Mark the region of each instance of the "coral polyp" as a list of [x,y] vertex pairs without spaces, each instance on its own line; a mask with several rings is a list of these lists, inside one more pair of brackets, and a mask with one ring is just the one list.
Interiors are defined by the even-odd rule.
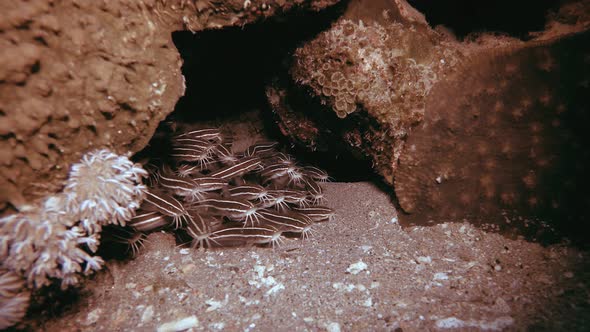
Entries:
[[[79,284],[81,275],[88,275],[101,268],[104,263],[101,257],[94,255],[100,243],[100,232],[103,226],[111,224],[122,225],[133,217],[143,198],[145,187],[141,182],[147,173],[141,166],[130,161],[127,157],[118,155],[106,150],[97,150],[86,154],[80,163],[72,165],[64,191],[33,205],[26,206],[18,213],[0,219],[0,273],[0,303],[2,314],[0,321],[0,328],[7,327],[20,320],[26,311],[29,295],[27,289],[38,289],[55,281],[59,282],[63,288]],[[4,294],[12,294],[15,287],[20,291],[11,299],[5,299]]]
[[124,225],[126,221],[132,218],[135,211],[143,199],[145,188],[142,184],[142,179],[148,174],[145,170],[132,162],[127,157],[116,155],[108,150],[104,149],[85,155],[80,163],[74,164],[71,168],[68,183],[64,191],[68,213],[72,215],[73,219],[83,220],[90,224],[106,221],[111,224]]

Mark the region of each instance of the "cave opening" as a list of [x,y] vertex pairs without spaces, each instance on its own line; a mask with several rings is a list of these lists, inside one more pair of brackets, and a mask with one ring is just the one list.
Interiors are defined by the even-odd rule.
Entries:
[[280,131],[276,123],[265,92],[266,87],[278,76],[285,77],[288,72],[290,56],[300,44],[315,37],[318,33],[329,28],[331,23],[341,15],[347,4],[343,2],[319,13],[294,12],[279,19],[274,19],[245,26],[206,31],[195,34],[188,31],[176,31],[171,36],[183,61],[182,70],[185,80],[186,92],[178,101],[174,110],[160,125],[147,148],[137,155],[137,159],[155,159],[166,154],[169,145],[165,138],[170,136],[171,127],[191,128],[218,127],[232,136],[234,150],[243,150],[258,141],[279,141],[279,149],[291,155],[302,164],[315,166],[327,171],[332,179],[346,182],[369,181],[380,181],[372,170],[370,162],[343,149],[336,148],[332,151],[315,152],[289,141]]
[[546,0],[532,1],[513,1],[505,0],[489,2],[477,2],[466,0],[438,1],[411,0],[408,2],[425,15],[427,21],[432,26],[442,25],[452,30],[458,39],[463,39],[473,34],[495,32],[526,40],[531,39],[531,33],[535,31],[542,31],[545,27],[548,12],[559,9],[561,1]]
[[[265,90],[277,78],[284,83],[290,81],[289,72],[291,57],[296,48],[305,42],[314,39],[319,33],[328,29],[332,23],[342,15],[349,3],[343,2],[327,10],[314,14],[294,12],[280,19],[274,19],[245,26],[193,33],[186,31],[177,31],[172,34],[173,41],[183,61],[182,71],[186,81],[186,94],[179,99],[173,112],[163,121],[146,149],[138,154],[135,159],[156,159],[169,153],[171,130],[177,126],[186,129],[210,127],[220,127],[231,134],[237,151],[241,151],[258,141],[271,140],[280,142],[280,149],[294,156],[297,161],[304,165],[313,165],[325,170],[335,180],[341,182],[371,181],[387,192],[396,205],[400,207],[392,187],[384,185],[379,175],[375,174],[370,161],[341,148],[336,144],[328,144],[330,151],[312,152],[305,147],[293,143],[279,130]],[[446,10],[450,8],[471,8],[458,2],[437,14],[433,9],[438,5],[431,4],[423,9],[419,1],[413,1],[414,5],[425,14],[430,24],[447,24],[461,39],[477,31],[501,31],[524,39],[528,33],[543,28],[548,10],[554,9],[553,5],[543,2],[535,6],[531,16],[521,22],[514,18],[506,22],[493,16],[508,5],[500,3],[486,13],[495,25],[486,25],[487,19],[479,26],[471,21],[453,22],[453,15]],[[333,112],[324,112],[319,101],[312,98],[306,91],[291,89],[291,105],[303,113],[315,113],[320,122],[338,123],[343,127],[356,125],[355,113],[343,121],[337,121]],[[512,238],[524,233],[521,229],[511,228],[500,232]],[[429,218],[423,221],[430,225],[433,221]],[[547,243],[557,241],[552,237]]]

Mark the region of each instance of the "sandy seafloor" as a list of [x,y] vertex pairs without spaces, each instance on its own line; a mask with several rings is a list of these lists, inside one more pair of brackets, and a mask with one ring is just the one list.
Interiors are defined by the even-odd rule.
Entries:
[[335,220],[315,225],[315,234],[308,240],[288,239],[278,248],[248,248],[205,250],[179,247],[171,235],[160,233],[150,235],[144,249],[134,260],[109,262],[105,270],[87,283],[79,298],[56,317],[34,321],[32,329],[48,331],[148,331],[186,328],[196,331],[403,331],[448,330],[523,330],[578,331],[590,329],[590,272],[587,253],[563,244],[546,247],[522,240],[512,240],[495,233],[487,233],[467,223],[444,223],[426,227],[401,227],[389,196],[372,183],[325,183],[324,187],[328,203],[337,213]]

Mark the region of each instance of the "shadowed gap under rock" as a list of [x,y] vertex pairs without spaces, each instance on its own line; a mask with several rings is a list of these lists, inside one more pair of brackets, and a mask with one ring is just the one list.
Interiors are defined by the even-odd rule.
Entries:
[[530,39],[530,32],[544,30],[547,15],[549,10],[556,10],[563,1],[546,0],[530,1],[512,1],[508,0],[488,1],[452,0],[443,1],[409,0],[408,2],[418,10],[423,13],[431,26],[442,25],[452,30],[458,38],[462,39],[473,33],[490,32],[504,33],[525,40]]
[[[173,113],[162,124],[149,146],[140,156],[149,157],[158,156],[157,150],[170,148],[158,143],[158,135],[168,135],[170,122],[206,126],[230,125],[248,122],[261,129],[257,134],[265,138],[279,141],[299,161],[324,168],[338,182],[374,180],[378,184],[382,183],[372,170],[370,163],[359,156],[353,156],[343,148],[337,148],[338,144],[331,145],[328,151],[312,153],[305,148],[291,143],[277,130],[264,89],[277,75],[286,80],[291,54],[300,44],[315,37],[318,33],[329,28],[331,23],[339,17],[346,4],[341,4],[321,13],[312,15],[292,14],[281,20],[268,21],[237,28],[201,32],[196,35],[186,31],[174,32],[173,39],[184,62],[182,70],[187,84],[186,95],[179,100]],[[553,7],[543,2],[535,7],[528,19],[519,22],[497,23],[500,25],[485,25],[486,19],[480,26],[461,23],[458,28],[453,28],[460,38],[474,31],[491,30],[502,31],[524,38],[528,32],[543,29],[546,11]],[[343,126],[354,125],[353,121],[343,122],[333,121],[334,113],[315,108],[319,103],[309,101],[310,96],[301,91],[302,95],[294,96],[299,111],[315,114],[326,121]],[[432,20],[427,8],[426,15],[432,25],[447,22]],[[493,17],[494,10],[489,10],[490,21],[503,21],[497,16]],[[383,189],[395,196],[390,188],[381,185]],[[494,8],[499,12],[503,3]],[[458,3],[448,8],[461,7]],[[450,14],[445,18],[453,18]]]
[[[320,13],[295,12],[280,19],[275,19],[245,26],[213,31],[205,31],[194,34],[187,31],[174,32],[172,38],[183,60],[182,72],[186,80],[186,95],[180,98],[173,113],[161,124],[148,148],[138,154],[138,159],[166,154],[157,152],[169,148],[158,139],[169,134],[169,124],[179,123],[190,126],[243,126],[248,123],[255,127],[257,136],[270,140],[279,141],[283,147],[301,163],[315,165],[327,171],[334,180],[348,182],[379,179],[372,171],[370,163],[343,150],[313,153],[288,141],[278,130],[272,116],[265,93],[265,87],[279,73],[287,73],[289,66],[290,56],[296,48],[305,41],[314,38],[316,34],[329,28],[332,22],[338,18],[346,5],[345,1]],[[236,135],[248,134],[237,130]]]

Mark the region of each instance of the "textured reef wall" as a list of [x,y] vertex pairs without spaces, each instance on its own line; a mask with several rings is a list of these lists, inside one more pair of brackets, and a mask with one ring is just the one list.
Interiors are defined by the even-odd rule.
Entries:
[[563,226],[585,220],[588,216],[586,207],[590,196],[583,183],[588,183],[589,178],[585,170],[590,164],[590,157],[583,142],[588,140],[587,125],[589,118],[588,112],[588,62],[590,35],[586,33],[548,41],[529,42],[521,47],[500,49],[493,54],[480,54],[463,67],[470,75],[457,74],[435,88],[426,100],[428,112],[434,116],[426,116],[424,122],[415,128],[405,143],[407,147],[399,160],[394,186],[402,209],[413,214],[408,218],[416,222],[444,216],[453,219],[468,217],[472,220],[491,218],[512,218],[518,216],[532,216],[549,217]]
[[183,93],[183,82],[180,70],[180,58],[170,40],[170,26],[163,25],[152,11],[140,2],[116,1],[102,4],[92,1],[9,1],[0,3],[0,44],[3,51],[0,57],[0,151],[2,164],[0,168],[0,210],[8,203],[18,208],[32,199],[58,189],[71,163],[77,161],[86,150],[109,146],[120,153],[139,150],[146,144],[157,125],[173,108],[176,101]]
[[[368,126],[351,124],[351,129],[345,131],[344,139],[350,146],[371,156],[375,168],[391,184],[398,159],[402,151],[405,138],[412,127],[423,120],[425,109],[425,99],[436,82],[460,63],[462,56],[449,42],[428,28],[423,18],[417,13],[413,13],[416,17],[400,20],[393,13],[391,5],[385,3],[381,15],[363,20],[345,15],[329,29],[296,51],[291,76],[297,85],[309,88],[311,94],[317,97],[320,103],[326,105],[334,111],[337,118],[359,123],[368,118],[370,122]],[[350,5],[349,12],[366,8],[361,1]],[[307,145],[313,145],[308,139]],[[330,122],[340,121],[335,119]]]
[[0,211],[14,208],[18,209],[33,199],[58,190],[63,183],[70,164],[78,160],[84,152],[95,148],[108,147],[119,153],[137,152],[146,145],[161,120],[173,110],[178,98],[184,94],[184,82],[181,72],[180,57],[172,42],[171,33],[178,30],[198,31],[208,29],[243,25],[259,19],[281,14],[291,9],[318,10],[338,1],[335,0],[305,1],[227,1],[216,3],[205,1],[64,1],[39,0],[35,1],[3,1],[0,6],[0,150]]
[[588,178],[582,171],[590,159],[580,143],[586,135],[579,123],[587,123],[588,76],[588,30],[590,21],[584,10],[586,2],[564,5],[559,12],[554,13],[544,32],[533,34],[528,41],[497,35],[482,35],[460,42],[443,28],[431,29],[421,15],[403,1],[383,2],[357,0],[350,2],[343,17],[313,40],[301,46],[295,53],[289,76],[277,79],[266,91],[282,132],[297,142],[313,150],[326,150],[335,145],[371,160],[373,167],[394,189],[402,209],[411,214],[406,220],[423,223],[435,217],[456,220],[467,216],[485,220],[502,219],[513,215],[565,217],[575,214],[589,201],[582,188],[573,184]]
[[102,267],[104,261],[96,254],[102,235],[102,225],[122,225],[133,217],[144,197],[143,176],[148,174],[138,165],[127,158],[146,146],[160,123],[173,109],[185,90],[180,56],[172,41],[172,33],[180,30],[199,31],[247,24],[261,19],[280,15],[292,9],[317,11],[338,1],[334,0],[306,1],[227,1],[214,3],[207,1],[64,1],[39,0],[35,1],[2,1],[0,5],[0,213],[0,223],[0,330],[13,325],[22,319],[33,296],[39,289],[57,282],[64,288],[77,284],[87,275]]

